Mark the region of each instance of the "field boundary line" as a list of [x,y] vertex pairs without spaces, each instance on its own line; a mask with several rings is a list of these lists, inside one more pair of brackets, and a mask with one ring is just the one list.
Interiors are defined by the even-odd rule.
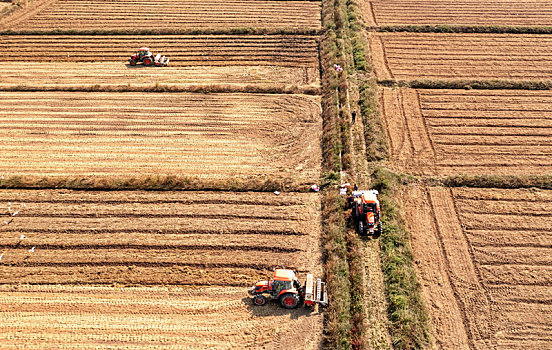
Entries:
[[152,29],[104,30],[100,29],[96,30],[64,30],[60,29],[46,30],[18,30],[8,29],[0,30],[0,36],[12,35],[13,36],[26,36],[30,35],[51,36],[65,35],[66,36],[95,36],[126,35],[130,36],[141,35],[285,35],[296,36],[296,35],[311,36],[317,38],[324,33],[325,29],[312,29],[308,30],[296,29],[280,29],[272,30],[264,28],[230,28],[228,29],[206,29],[202,30],[194,29]]
[[394,77],[388,65],[384,47],[380,36],[372,33],[368,35],[369,45],[370,48],[374,74],[378,80],[378,82],[381,77],[382,82],[387,79],[393,81]]
[[317,87],[302,87],[294,86],[290,87],[272,86],[253,86],[249,85],[245,86],[223,85],[219,84],[215,85],[199,85],[177,86],[155,84],[148,86],[136,86],[120,85],[116,86],[110,85],[68,86],[27,86],[21,85],[0,87],[0,92],[115,92],[141,92],[164,93],[233,93],[256,94],[286,94],[321,95],[321,89]]
[[416,89],[453,89],[468,90],[472,89],[485,90],[552,90],[552,80],[544,80],[540,81],[534,80],[507,80],[495,79],[465,80],[405,80],[383,79],[378,79],[377,82],[379,86],[392,88],[401,87],[406,87]]
[[33,7],[33,10],[27,11],[23,8],[17,9],[15,10],[4,18],[0,19],[0,28],[4,27],[12,26],[25,20],[31,17],[36,15],[43,10],[59,0],[45,0],[41,1],[35,1],[26,4],[26,7]]
[[552,26],[503,26],[481,25],[401,25],[379,26],[367,26],[366,29],[373,32],[402,32],[425,33],[463,33],[486,34],[552,34]]

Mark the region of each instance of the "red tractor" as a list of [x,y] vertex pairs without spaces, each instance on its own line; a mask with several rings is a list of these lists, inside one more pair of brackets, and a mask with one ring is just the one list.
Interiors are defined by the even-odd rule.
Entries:
[[131,66],[135,66],[139,63],[141,63],[145,66],[167,66],[169,62],[169,59],[159,54],[155,56],[151,53],[147,47],[143,47],[138,50],[136,54],[129,59],[129,63]]
[[257,282],[255,286],[250,288],[248,293],[253,296],[252,300],[254,305],[261,306],[266,304],[267,300],[278,300],[281,306],[287,309],[292,309],[297,307],[302,304],[306,306],[312,306],[319,304],[326,307],[328,303],[328,298],[325,284],[319,277],[315,283],[313,274],[307,274],[307,279],[303,287],[292,270],[282,269],[276,269],[274,272],[273,280],[266,280]]
[[382,232],[382,223],[380,219],[380,204],[377,197],[378,193],[377,189],[367,191],[353,191],[352,196],[348,198],[348,204],[352,211],[352,217],[354,221],[357,232],[361,235],[367,235],[368,232],[376,238],[380,236]]

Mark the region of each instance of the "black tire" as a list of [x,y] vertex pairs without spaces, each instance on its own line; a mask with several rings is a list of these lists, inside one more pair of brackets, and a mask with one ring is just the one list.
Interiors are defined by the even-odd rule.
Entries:
[[291,293],[284,293],[280,298],[280,303],[283,308],[290,309],[294,309],[294,308],[298,307],[300,300],[299,296],[297,294]]
[[145,66],[151,66],[153,64],[153,60],[152,58],[148,56],[148,57],[143,58],[143,60],[142,61]]
[[382,232],[382,225],[381,221],[379,222],[378,223],[377,228],[374,232],[373,236],[375,237],[373,238],[379,238],[381,236]]
[[262,295],[255,295],[252,300],[254,305],[258,306],[262,306],[266,304],[267,300],[267,298]]
[[130,66],[136,66],[136,60],[130,60],[129,62]]
[[364,224],[363,220],[359,219],[358,222],[357,227],[357,231],[359,235],[363,235],[366,236],[368,232],[368,228],[367,225]]

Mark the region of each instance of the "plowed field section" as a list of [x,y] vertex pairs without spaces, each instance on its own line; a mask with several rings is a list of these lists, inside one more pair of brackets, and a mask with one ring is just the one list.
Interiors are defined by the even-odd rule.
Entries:
[[444,1],[424,0],[406,1],[402,0],[388,1],[377,0],[369,2],[370,10],[365,15],[371,25],[387,26],[394,25],[481,25],[490,26],[494,25],[529,26],[552,26],[552,4],[548,1],[514,1],[510,0],[500,1],[464,1]]
[[[319,205],[315,194],[291,194],[212,192],[103,192],[2,190],[0,194],[1,211],[5,211],[9,201],[19,213],[10,224],[0,226],[0,254],[4,254],[0,264],[0,284],[24,283],[39,284],[55,283],[64,284],[107,283],[222,285],[245,286],[268,274],[274,266],[282,265],[303,272],[316,268],[318,264],[318,244],[320,229]],[[34,252],[28,252],[34,246]]]
[[[152,86],[156,84],[171,85],[221,85],[315,86],[319,85],[318,61],[318,43],[314,37],[273,35],[269,36],[66,36],[6,36],[0,36],[0,46],[6,52],[11,52],[0,63],[0,86],[70,86],[111,85]],[[149,46],[152,52],[165,55],[171,59],[169,66],[161,68],[133,67],[128,66],[128,58],[141,46]]]
[[202,29],[225,30],[234,28],[285,29],[308,30],[321,28],[321,5],[319,1],[299,1],[211,0],[207,2],[196,0],[160,0],[155,2],[127,0],[120,1],[98,0],[84,2],[77,0],[52,1],[38,12],[33,9],[19,11],[0,23],[1,28],[20,30],[43,30],[48,31],[57,29],[86,30],[115,30],[138,29],[152,30],[161,29]]
[[476,90],[439,90],[383,89],[382,102],[392,153],[393,162],[401,169],[416,173],[432,175],[437,174],[451,175],[458,174],[504,174],[536,175],[552,171],[552,107],[552,93],[546,91]]
[[[154,348],[173,349],[197,349],[276,348],[281,343],[298,341],[293,337],[302,338],[302,348],[317,348],[312,345],[320,335],[322,316],[317,313],[308,314],[304,309],[282,310],[276,305],[267,305],[263,307],[253,307],[245,297],[244,288],[222,287],[188,288],[184,287],[136,287],[62,286],[58,285],[28,286],[0,286],[0,340],[3,349],[122,349],[150,349]],[[288,329],[294,330],[292,335]]]
[[454,79],[477,80],[499,79],[512,80],[548,80],[552,78],[552,36],[548,35],[479,34],[407,33],[372,33],[370,36],[371,48],[377,79],[413,80],[418,79],[449,80]]
[[[427,191],[409,187],[405,191],[406,210],[413,213],[409,223],[413,238],[413,248],[424,290],[436,328],[437,342],[441,348],[456,348],[469,344],[477,349],[500,348],[533,349],[550,348],[552,344],[552,267],[552,237],[550,213],[552,209],[552,192],[543,190],[458,189],[432,188]],[[454,295],[455,304],[447,305],[446,295]],[[454,328],[463,323],[466,330]]]
[[291,177],[298,181],[314,181],[319,175],[321,154],[319,145],[321,124],[318,97],[298,95],[202,94],[153,93],[145,95],[140,93],[110,93],[32,92],[22,93],[0,92],[0,142],[3,148],[0,169],[1,174],[37,176],[78,175],[118,176],[145,174],[170,174],[213,179],[266,176]]

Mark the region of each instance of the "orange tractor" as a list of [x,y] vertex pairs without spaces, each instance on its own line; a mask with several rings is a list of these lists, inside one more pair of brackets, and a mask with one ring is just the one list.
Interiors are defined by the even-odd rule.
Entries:
[[377,197],[378,193],[377,189],[368,191],[353,191],[352,196],[348,198],[348,205],[352,210],[352,217],[358,234],[362,235],[366,235],[369,233],[378,239],[382,232],[382,223],[380,219],[380,204]]
[[143,47],[138,50],[136,54],[129,59],[129,64],[132,66],[136,66],[139,62],[145,66],[167,66],[170,60],[164,56],[158,54],[154,56],[147,47]]
[[311,306],[318,304],[322,306],[327,306],[328,300],[326,285],[319,277],[315,282],[313,274],[307,274],[307,278],[304,287],[299,281],[294,272],[294,271],[286,269],[276,269],[272,280],[266,280],[257,282],[255,286],[250,288],[248,292],[252,297],[253,304],[259,306],[265,305],[268,300],[278,300],[281,306],[287,309],[293,309],[300,305]]

